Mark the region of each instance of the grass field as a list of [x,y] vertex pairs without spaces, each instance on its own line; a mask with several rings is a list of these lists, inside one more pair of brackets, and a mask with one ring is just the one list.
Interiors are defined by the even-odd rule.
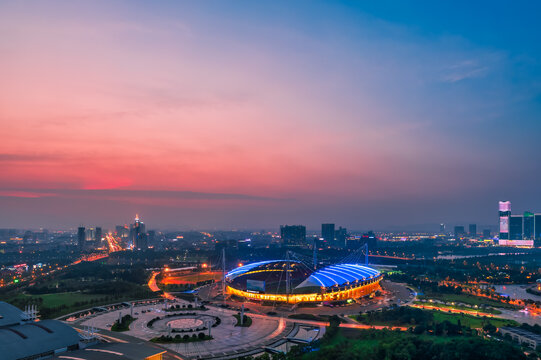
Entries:
[[62,293],[58,293],[31,295],[18,293],[4,296],[0,299],[22,309],[28,304],[37,304],[40,315],[42,319],[55,318],[73,312],[98,306],[103,305],[142,298],[148,298],[147,293],[139,295],[132,293],[128,293],[124,296],[115,296],[104,294],[87,294],[79,292],[66,292]]
[[447,294],[430,293],[418,297],[424,299],[433,299],[448,302],[460,302],[466,304],[479,306],[483,304],[488,306],[504,308],[513,309],[517,308],[514,305],[508,304],[487,298],[466,294]]
[[466,314],[452,314],[439,311],[430,311],[433,313],[435,322],[439,322],[448,321],[455,324],[460,320],[462,326],[466,326],[472,328],[482,328],[483,324],[490,323],[496,327],[511,326],[516,326],[520,325],[516,321],[504,319],[496,318],[486,318],[468,315]]
[[449,309],[464,310],[475,312],[481,312],[493,314],[501,314],[501,311],[491,308],[476,308],[458,305],[445,305],[440,303],[432,302],[434,303],[428,302],[415,301],[413,302],[415,305],[426,306],[433,306],[441,308],[445,310],[445,309]]
[[320,347],[318,351],[299,351],[294,348],[287,354],[287,358],[309,360],[348,359],[484,359],[527,360],[528,359],[520,349],[506,342],[485,339],[479,336],[465,335],[441,335],[425,334],[419,335],[401,331],[348,329],[340,328],[331,335],[326,334],[320,342]]
[[62,305],[66,305],[67,307],[71,307],[78,303],[89,301],[106,297],[106,295],[85,294],[78,292],[68,292],[64,293],[57,293],[51,294],[35,295],[19,294],[16,298],[26,302],[30,300],[35,300],[40,298],[44,299],[40,306],[47,307],[58,307]]

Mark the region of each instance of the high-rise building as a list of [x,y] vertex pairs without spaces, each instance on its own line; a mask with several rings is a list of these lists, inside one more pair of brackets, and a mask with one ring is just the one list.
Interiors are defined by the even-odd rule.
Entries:
[[521,215],[511,215],[509,218],[509,239],[512,240],[522,240],[523,238],[523,216]]
[[444,223],[440,223],[440,234],[445,234],[445,225]]
[[85,237],[87,242],[91,242],[95,240],[95,229],[93,228],[87,228],[86,231],[86,235]]
[[491,230],[489,229],[484,229],[483,232],[483,239],[490,239],[491,237]]
[[347,229],[345,228],[339,227],[339,229],[335,231],[335,241],[338,247],[342,247],[342,248],[346,246],[347,233]]
[[326,224],[322,224],[322,237],[327,244],[328,245],[334,246],[335,242],[335,224],[332,224],[328,223]]
[[282,241],[284,246],[300,246],[306,244],[306,227],[302,225],[284,225],[280,227],[280,232]]
[[499,201],[499,224],[500,232],[499,239],[505,240],[509,239],[509,218],[511,215],[511,201]]
[[455,238],[459,238],[464,236],[465,234],[465,230],[464,226],[455,226],[454,228],[454,232]]
[[477,225],[475,224],[469,224],[469,234],[471,237],[475,237],[477,234]]
[[77,238],[77,244],[80,250],[84,250],[85,247],[86,237],[85,227],[78,227]]
[[96,227],[95,230],[95,235],[94,233],[95,238],[94,239],[98,246],[102,239],[102,228],[100,227]]
[[151,245],[155,246],[156,238],[156,231],[154,230],[149,230],[147,233],[147,240],[148,244],[146,245]]
[[523,216],[523,239],[526,240],[534,240],[535,232],[534,226],[535,226],[534,218],[534,214],[530,212],[526,211]]
[[534,221],[535,245],[537,247],[541,246],[541,214],[535,214],[534,217]]
[[130,237],[129,235],[131,245],[135,249],[143,250],[148,248],[147,239],[147,235],[145,231],[145,225],[140,219],[138,215],[136,215],[134,224],[131,225],[130,232]]

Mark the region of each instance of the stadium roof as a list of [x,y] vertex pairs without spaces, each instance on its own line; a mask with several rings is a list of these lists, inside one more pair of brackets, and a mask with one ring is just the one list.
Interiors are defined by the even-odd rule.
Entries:
[[[284,262],[287,260],[270,260],[266,261],[262,261],[249,264],[236,268],[232,270],[226,274],[226,279],[228,280],[232,280],[239,276],[243,275],[243,274],[252,270],[260,266],[272,263],[280,262]],[[297,263],[296,261],[289,261]]]
[[321,287],[325,287],[340,286],[359,281],[363,281],[375,278],[380,275],[380,272],[372,268],[356,264],[337,264],[318,270],[313,273],[304,281],[295,288],[312,287],[312,286]]
[[27,324],[13,326],[0,329],[0,353],[3,360],[12,360],[30,357],[56,350],[65,348],[79,343],[79,336],[76,330],[65,324],[56,320],[42,320],[44,321],[25,323]]

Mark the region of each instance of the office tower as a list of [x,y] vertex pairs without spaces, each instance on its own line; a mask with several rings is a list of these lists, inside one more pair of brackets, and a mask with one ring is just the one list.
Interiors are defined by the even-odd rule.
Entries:
[[454,228],[454,232],[455,238],[459,238],[465,235],[465,230],[464,226],[455,226]]
[[523,238],[523,216],[521,215],[511,215],[509,218],[509,239],[512,240],[522,240]]
[[471,237],[475,237],[477,234],[477,225],[475,224],[469,224],[469,234]]
[[541,246],[541,214],[535,214],[534,217],[534,227],[535,239],[534,243],[536,247],[537,247]]
[[96,227],[95,230],[94,239],[98,246],[102,239],[102,228],[100,227]]
[[491,233],[490,229],[484,229],[483,232],[483,239],[490,239],[491,237]]
[[526,211],[523,216],[523,239],[526,240],[534,240],[535,231],[534,226],[535,226],[534,219],[534,214],[530,212]]
[[156,238],[156,234],[155,230],[149,230],[147,233],[147,240],[148,244],[146,245],[151,245],[155,246]]
[[327,244],[328,245],[334,246],[335,242],[335,224],[322,224],[322,229],[321,234],[322,232],[322,237]]
[[335,240],[338,247],[345,247],[346,245],[347,233],[347,229],[345,228],[339,227],[339,229],[335,231]]
[[280,232],[284,247],[285,246],[300,246],[306,244],[306,227],[301,225],[284,225],[280,227]]
[[95,229],[93,228],[90,228],[86,229],[86,236],[85,234],[86,241],[90,242],[94,241],[95,237]]
[[511,215],[511,201],[499,201],[499,224],[500,232],[499,239],[504,240],[509,240],[509,218]]
[[445,234],[445,224],[441,223],[440,226],[440,234]]
[[84,250],[86,238],[85,227],[78,227],[77,238],[77,243],[80,250]]
[[147,236],[145,230],[145,225],[140,219],[138,215],[136,215],[134,224],[131,225],[130,232],[130,242],[134,249],[139,249],[143,250],[148,248],[147,240]]

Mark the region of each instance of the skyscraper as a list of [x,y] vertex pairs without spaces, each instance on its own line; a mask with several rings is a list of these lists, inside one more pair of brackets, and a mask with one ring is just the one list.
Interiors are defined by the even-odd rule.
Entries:
[[534,240],[535,232],[534,226],[535,226],[534,218],[534,214],[530,212],[526,211],[525,213],[524,211],[523,222],[523,239],[526,240]]
[[138,249],[143,250],[148,248],[146,232],[145,231],[145,225],[140,219],[138,215],[136,215],[134,224],[131,225],[130,232],[130,242],[134,249]]
[[465,230],[464,226],[455,226],[454,229],[454,234],[457,239],[465,235]]
[[534,239],[535,240],[534,243],[536,247],[537,247],[541,246],[541,214],[535,214],[534,217],[534,234],[535,232]]
[[475,237],[477,234],[477,225],[475,224],[469,224],[469,234],[471,237]]
[[444,223],[440,223],[440,234],[445,234],[445,225]]
[[95,229],[93,228],[87,228],[86,231],[86,241],[91,242],[93,242],[95,239]]
[[328,245],[334,246],[335,242],[335,224],[328,223],[326,224],[322,224],[322,229],[321,234],[322,232],[322,237],[327,244]]
[[521,215],[511,215],[509,218],[509,239],[512,240],[522,240],[523,238],[523,216]]
[[77,244],[79,248],[81,251],[84,250],[85,246],[86,236],[85,227],[78,227],[77,238]]
[[147,246],[150,245],[154,246],[155,247],[156,238],[156,234],[155,230],[149,230],[147,233]]
[[102,228],[100,227],[96,227],[95,230],[95,235],[94,233],[95,238],[96,239],[94,239],[97,245],[99,245],[102,239]]
[[511,201],[499,201],[499,222],[500,234],[499,238],[503,240],[509,240],[509,218],[511,215]]
[[284,247],[285,246],[300,246],[306,244],[306,227],[301,225],[284,225],[280,227],[280,232]]
[[335,241],[337,246],[342,248],[346,246],[347,233],[347,229],[342,227],[339,227],[339,229],[335,231]]

